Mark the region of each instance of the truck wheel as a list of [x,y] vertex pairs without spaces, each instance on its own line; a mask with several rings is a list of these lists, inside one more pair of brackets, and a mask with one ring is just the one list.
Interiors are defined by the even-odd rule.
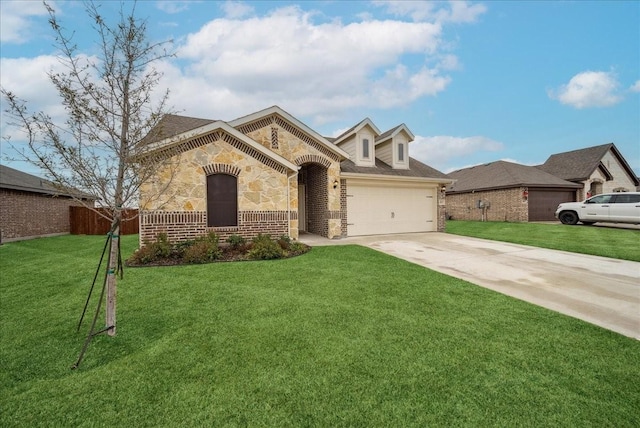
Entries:
[[562,213],[561,213],[559,217],[560,221],[564,224],[569,225],[573,225],[577,224],[578,220],[579,220],[577,215],[575,212],[571,211],[566,211]]

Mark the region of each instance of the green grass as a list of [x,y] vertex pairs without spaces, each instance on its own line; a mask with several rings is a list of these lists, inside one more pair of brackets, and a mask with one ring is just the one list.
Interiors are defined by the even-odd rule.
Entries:
[[[304,256],[279,261],[226,263],[191,266],[127,269],[118,289],[118,336],[96,336],[79,370],[70,370],[85,337],[74,332],[102,246],[101,237],[68,236],[4,244],[0,248],[0,413],[0,426],[106,426],[110,427],[201,426],[363,426],[640,426],[640,342],[580,321],[504,296],[360,246],[317,247]],[[132,253],[137,237],[124,236],[124,254]]]
[[640,261],[640,230],[632,229],[618,229],[610,227],[584,226],[580,225],[572,226],[559,224],[493,222],[463,221],[447,221],[446,229],[447,233],[514,243],[578,253],[635,261]]

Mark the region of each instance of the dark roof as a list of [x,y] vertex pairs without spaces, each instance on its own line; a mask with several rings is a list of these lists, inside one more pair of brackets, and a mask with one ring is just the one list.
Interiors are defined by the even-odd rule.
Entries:
[[449,187],[448,192],[457,193],[464,193],[479,190],[486,190],[526,186],[527,187],[560,188],[580,188],[581,185],[564,180],[557,177],[532,166],[522,165],[505,161],[498,161],[463,169],[448,173],[449,177],[458,180]]
[[332,142],[336,141],[353,132],[357,127],[368,119],[369,118],[366,118],[354,125],[350,128],[345,131],[338,136],[334,138]]
[[409,158],[409,169],[394,169],[389,165],[379,159],[376,158],[376,162],[374,167],[369,167],[357,166],[350,160],[345,160],[341,162],[341,172],[351,173],[372,174],[406,177],[439,178],[447,180],[448,179],[447,175],[413,158]]
[[380,135],[376,138],[376,141],[380,141],[383,140],[389,136],[397,129],[403,126],[403,124],[401,124],[388,130]]
[[216,122],[216,120],[198,118],[169,114],[165,114],[159,122],[142,141],[142,144],[146,144],[155,142],[178,135],[185,132]]
[[74,197],[86,199],[98,199],[95,197],[85,193],[66,190],[62,191],[51,182],[45,179],[14,169],[4,165],[0,165],[0,188],[23,191],[58,196]]
[[605,166],[601,162],[604,156],[610,151],[617,158],[632,180],[638,185],[638,179],[633,171],[624,158],[617,149],[613,143],[590,147],[551,155],[543,165],[537,167],[544,171],[566,180],[573,181],[583,181],[588,179],[597,168],[600,168],[605,175],[611,175]]

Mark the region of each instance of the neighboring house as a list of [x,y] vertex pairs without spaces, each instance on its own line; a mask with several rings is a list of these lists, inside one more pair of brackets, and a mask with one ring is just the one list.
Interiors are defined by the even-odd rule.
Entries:
[[451,172],[448,176],[457,181],[447,188],[447,217],[457,220],[508,221],[513,222],[544,221],[554,220],[554,213],[559,203],[575,200],[577,191],[583,186],[562,179],[534,167],[503,161],[498,161]]
[[22,172],[4,165],[0,165],[0,242],[12,241],[52,235],[66,234],[70,233],[70,206],[82,206],[82,203],[74,199],[73,194],[92,205],[94,201],[90,196],[68,192],[62,192],[48,181],[33,175]]
[[297,238],[300,232],[314,233],[328,238],[385,233],[443,231],[445,226],[444,192],[440,190],[451,181],[446,175],[409,157],[409,146],[414,136],[404,124],[383,133],[367,118],[335,139],[327,139],[276,105],[229,122],[167,115],[145,141],[141,161],[148,155],[165,160],[165,166],[157,170],[156,177],[143,185],[140,192],[140,239],[142,244],[163,232],[173,241],[192,239],[212,231],[224,238],[235,234],[250,238],[260,233]]
[[634,191],[640,184],[638,178],[625,159],[613,143],[556,154],[549,157],[546,162],[537,168],[566,180],[581,184],[582,189],[575,200],[583,200],[590,196],[603,193]]
[[448,175],[457,181],[447,189],[447,215],[454,219],[463,219],[497,221],[555,221],[554,213],[558,203],[583,200],[592,195],[608,192],[632,191],[639,185],[638,178],[613,143],[551,155],[543,165],[533,167],[502,161],[481,165],[452,172]]

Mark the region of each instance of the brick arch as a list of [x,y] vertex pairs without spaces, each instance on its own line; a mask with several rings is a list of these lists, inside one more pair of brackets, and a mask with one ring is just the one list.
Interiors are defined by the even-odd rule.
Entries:
[[219,174],[219,173],[231,175],[237,177],[239,176],[241,171],[238,167],[229,164],[213,163],[215,164],[210,164],[203,167],[203,169],[206,175]]
[[294,163],[299,166],[308,163],[316,163],[328,168],[331,166],[331,162],[327,159],[321,156],[313,154],[307,154],[294,159]]

